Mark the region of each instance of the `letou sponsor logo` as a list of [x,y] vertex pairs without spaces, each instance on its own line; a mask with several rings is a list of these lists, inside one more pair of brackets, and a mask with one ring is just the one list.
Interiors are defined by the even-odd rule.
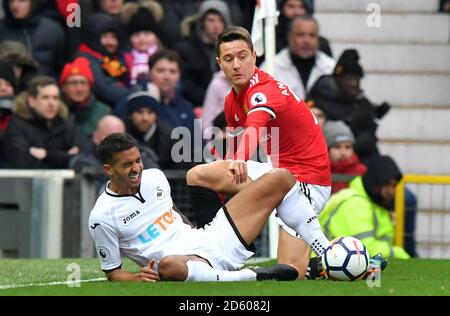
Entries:
[[176,220],[171,210],[169,210],[155,220],[153,223],[148,226],[144,232],[138,235],[138,239],[143,243],[147,243],[152,241],[160,236],[163,232],[167,230],[169,226],[175,222]]

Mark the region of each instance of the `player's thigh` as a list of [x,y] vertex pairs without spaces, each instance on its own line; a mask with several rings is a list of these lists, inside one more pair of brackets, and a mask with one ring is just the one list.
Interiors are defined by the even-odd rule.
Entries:
[[204,187],[212,190],[219,193],[226,193],[235,194],[238,192],[249,183],[252,181],[248,177],[246,182],[238,185],[231,181],[227,176],[228,169],[229,165],[229,161],[215,161],[210,163],[198,165],[192,168],[187,172],[186,179],[188,185],[194,185]]
[[236,227],[241,234],[243,238],[249,245],[259,234],[266,222],[268,217],[289,191],[295,185],[295,180],[291,174],[285,169],[275,169],[247,186],[230,200],[226,205],[229,214]]
[[287,233],[284,229],[280,228],[277,259],[278,263],[293,264],[297,269],[299,273],[298,279],[303,279],[307,269],[310,257],[311,250],[305,241],[291,235]]

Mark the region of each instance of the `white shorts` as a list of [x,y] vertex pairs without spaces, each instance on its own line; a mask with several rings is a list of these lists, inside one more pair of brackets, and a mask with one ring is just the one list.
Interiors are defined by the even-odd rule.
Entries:
[[[312,208],[314,212],[318,215],[321,211],[325,205],[329,198],[331,193],[331,186],[325,186],[310,184],[299,182],[301,192],[303,193],[304,199],[302,197],[302,202],[301,209]],[[269,171],[273,169],[272,165],[269,163],[261,163],[254,161],[247,161],[247,171],[248,177],[254,181]],[[299,236],[296,232],[290,228],[277,216],[277,220],[281,227],[292,236]]]
[[189,249],[184,249],[183,254],[197,255],[209,261],[212,267],[216,269],[232,271],[240,269],[245,264],[246,260],[253,256],[255,251],[254,246],[246,247],[245,243],[225,208],[221,208],[217,213],[213,220],[202,229],[190,229],[190,236],[185,235],[186,238],[191,241]]

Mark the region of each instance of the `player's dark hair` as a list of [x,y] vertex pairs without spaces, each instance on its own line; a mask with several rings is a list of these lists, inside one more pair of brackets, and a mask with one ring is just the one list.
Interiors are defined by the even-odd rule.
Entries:
[[115,154],[129,149],[133,147],[139,148],[136,140],[130,135],[126,133],[113,133],[101,141],[97,148],[97,152],[100,159],[102,163],[112,164],[113,160]]
[[254,49],[251,36],[248,31],[244,28],[240,26],[232,26],[227,28],[221,33],[220,33],[216,41],[216,56],[220,58],[220,44],[225,43],[237,40],[242,40],[246,42],[252,53]]

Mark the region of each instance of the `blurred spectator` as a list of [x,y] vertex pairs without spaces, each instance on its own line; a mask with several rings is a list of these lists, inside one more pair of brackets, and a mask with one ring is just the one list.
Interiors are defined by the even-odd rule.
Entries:
[[310,108],[310,109],[317,120],[320,127],[323,129],[327,121],[326,115],[325,114],[320,107],[313,105]]
[[89,17],[83,26],[83,33],[84,41],[80,46],[78,50],[78,55],[88,59],[94,76],[94,86],[93,91],[98,99],[112,107],[116,104],[117,100],[129,94],[127,86],[128,78],[128,73],[124,63],[123,56],[119,49],[120,31],[118,21],[103,13],[96,13]]
[[112,16],[118,16],[124,4],[124,0],[94,0],[93,3],[94,8],[94,12],[102,12],[108,14]]
[[196,107],[202,107],[207,87],[211,80],[214,73],[219,70],[216,60],[215,41],[217,37],[227,26],[231,25],[230,20],[230,13],[226,3],[218,0],[206,0],[200,6],[198,13],[194,19],[190,19],[192,25],[185,25],[189,30],[185,39],[175,45],[175,48],[181,57],[182,80],[181,81],[182,94]]
[[363,92],[360,88],[360,81],[364,74],[363,70],[358,61],[360,57],[355,49],[348,49],[343,52],[336,65],[333,75],[322,76],[316,83],[309,94],[308,99],[314,100],[314,104],[320,106],[323,110],[328,120],[342,120],[350,127],[355,137],[355,150],[362,162],[366,164],[372,157],[378,155],[376,131],[378,125],[376,120],[381,118],[386,114],[390,107],[387,103],[377,106],[373,105],[365,96]]
[[31,55],[27,52],[25,45],[17,41],[13,41],[8,40],[0,42],[0,60],[10,62],[13,66],[15,76],[16,84],[16,95],[23,91],[27,89],[27,85],[30,80],[37,75],[37,71],[38,65]]
[[14,71],[13,66],[11,63],[0,59],[0,97],[14,97],[15,93],[16,79]]
[[180,28],[181,22],[185,17],[190,16],[197,14],[199,7],[203,0],[159,0],[164,12],[164,15],[160,21],[160,25],[164,32],[168,47],[173,49],[175,43],[179,42],[182,38],[181,32]]
[[393,207],[396,184],[401,180],[402,175],[398,167],[389,156],[378,156],[369,163],[367,171],[362,177],[358,176],[350,182],[350,187],[332,195],[318,217],[326,235],[330,240],[340,236],[354,236],[363,242],[371,255],[380,253],[385,257],[406,259],[410,257],[403,248],[394,246],[394,227],[391,220],[391,211]]
[[204,137],[208,140],[211,136],[209,132],[208,133],[208,128],[212,126],[217,126],[212,123],[224,110],[224,105],[225,99],[232,87],[230,82],[227,78],[222,70],[220,70],[214,74],[212,79],[207,89],[206,93],[203,107],[202,122],[202,127],[204,131]]
[[3,2],[3,7],[5,11],[5,18],[0,21],[0,41],[9,40],[19,41],[26,45],[27,51],[32,53],[34,58],[39,62],[38,73],[52,76],[57,78],[64,62],[64,34],[62,28],[56,23],[47,18],[38,15],[39,8],[41,1],[21,0],[9,0]]
[[125,55],[126,65],[129,71],[130,86],[136,84],[138,80],[146,82],[148,81],[148,72],[149,74],[148,60],[162,45],[161,40],[162,32],[152,11],[146,7],[137,7],[135,12],[128,19],[127,26],[127,31],[131,45],[131,51]]
[[87,175],[89,175],[95,179],[96,183],[97,194],[101,193],[102,188],[107,179],[106,175],[103,171],[103,166],[96,150],[97,145],[106,137],[114,133],[125,133],[125,126],[123,121],[119,118],[109,114],[102,117],[98,122],[95,130],[91,137],[89,148],[72,158],[69,163],[69,168],[73,169],[77,173]]
[[10,63],[0,60],[0,168],[6,168],[7,166],[5,154],[4,149],[4,143],[5,133],[11,119],[12,113],[12,107],[14,99],[15,91],[15,81],[16,81],[13,69],[13,67]]
[[[280,12],[278,23],[276,30],[276,50],[277,52],[284,48],[288,46],[288,41],[286,35],[288,33],[289,25],[294,17],[309,15],[307,16],[312,16],[314,13],[314,9],[312,1],[308,0],[278,0],[278,4],[277,6]],[[325,37],[319,36],[318,41],[318,49],[323,52],[330,57],[333,57],[331,49],[329,42]],[[319,32],[319,29],[316,31]]]
[[138,142],[142,146],[147,147],[154,151],[158,157],[158,164],[161,169],[184,169],[183,164],[178,163],[174,163],[171,157],[171,151],[175,141],[171,139],[171,128],[158,120],[158,115],[161,108],[161,104],[146,92],[137,92],[129,95],[127,102],[127,109],[128,117],[126,122],[127,132],[131,134]]
[[151,56],[149,63],[151,81],[158,87],[161,97],[160,103],[163,105],[158,118],[173,128],[181,126],[187,127],[193,136],[194,130],[194,121],[195,117],[192,106],[186,99],[177,92],[177,88],[180,78],[180,61],[179,57],[175,51],[166,50],[162,50]]
[[441,12],[450,13],[450,0],[440,0],[440,10]]
[[[365,174],[367,167],[359,162],[358,157],[353,149],[354,139],[352,132],[342,121],[330,121],[325,124],[324,133],[328,147],[331,167],[331,171],[334,175],[332,185],[332,193],[334,193],[348,187],[349,180],[345,179],[341,180],[337,178],[339,175],[360,176]],[[417,210],[417,202],[415,196],[406,186],[404,191],[405,201],[405,215],[404,238],[404,248],[411,257],[417,257],[415,237],[415,233]],[[373,158],[378,161],[378,157]],[[392,204],[390,209],[394,208]]]
[[81,136],[80,147],[81,151],[85,151],[88,147],[89,141],[96,127],[99,120],[105,115],[111,112],[111,109],[103,103],[97,100],[91,92],[94,82],[94,78],[87,59],[83,57],[78,57],[71,63],[67,63],[64,67],[60,79],[60,84],[62,88],[63,98],[75,120],[75,124],[81,132]]
[[[174,51],[165,49],[157,52],[149,59],[150,77],[151,82],[144,86],[143,90],[148,92],[150,95],[161,103],[158,120],[166,124],[171,130],[177,127],[183,127],[187,128],[192,138],[183,140],[187,142],[185,146],[189,146],[193,152],[195,130],[198,129],[198,134],[201,135],[200,127],[195,123],[195,115],[191,104],[178,93],[176,89],[180,78],[180,60],[178,54]],[[115,112],[119,117],[127,118],[126,100],[117,104]]]
[[29,89],[17,97],[13,109],[13,115],[5,136],[5,150],[9,166],[13,168],[38,169],[63,169],[68,167],[69,159],[79,153],[78,134],[72,121],[67,119],[69,112],[67,108],[60,99],[59,89],[55,80],[47,76],[37,76],[29,84]]
[[[353,149],[354,137],[349,127],[343,121],[328,121],[325,125],[323,129],[328,148],[332,174],[339,174],[353,176],[358,176],[363,175],[368,168],[360,162]],[[348,188],[348,180],[344,181],[338,181],[333,179],[331,192],[334,193],[344,188]]]
[[[75,170],[75,172],[93,176],[97,183],[97,193],[101,193],[99,192],[107,178],[103,171],[103,166],[97,152],[97,147],[104,138],[114,133],[125,133],[126,130],[124,122],[119,118],[109,114],[104,116],[100,119],[92,136],[89,148],[85,151],[74,157],[70,161],[69,167]],[[145,168],[159,168],[156,162],[156,156],[154,152],[140,146],[141,158]]]
[[[332,74],[335,65],[335,61],[324,53],[318,50],[319,39],[318,32],[318,23],[316,19],[310,16],[299,16],[292,19],[288,33],[288,41],[289,45],[278,53],[275,57],[274,65],[274,71],[277,76],[277,80],[289,86],[296,95],[302,99],[304,99],[317,80],[322,76]],[[263,63],[261,67],[264,69],[266,65]]]

